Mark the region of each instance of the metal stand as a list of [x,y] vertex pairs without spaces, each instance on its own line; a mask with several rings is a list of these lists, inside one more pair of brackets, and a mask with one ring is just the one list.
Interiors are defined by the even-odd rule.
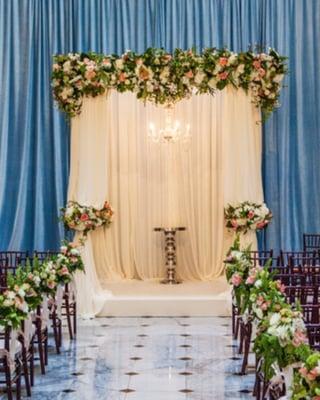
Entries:
[[187,229],[184,227],[177,227],[175,228],[155,228],[154,230],[159,232],[160,231],[164,232],[165,238],[165,253],[167,273],[167,278],[161,281],[162,284],[167,284],[172,285],[179,284],[183,281],[178,280],[175,276],[176,270],[176,248],[175,235],[177,231],[183,231]]

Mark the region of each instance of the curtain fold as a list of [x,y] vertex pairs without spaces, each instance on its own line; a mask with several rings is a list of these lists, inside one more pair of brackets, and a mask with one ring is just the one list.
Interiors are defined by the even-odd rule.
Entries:
[[128,49],[142,51],[151,46],[162,46],[169,50],[179,47],[186,48],[194,46],[199,50],[207,46],[227,46],[236,51],[246,49],[249,45],[272,46],[288,57],[290,73],[281,97],[281,108],[274,113],[264,127],[263,144],[263,177],[266,201],[274,213],[274,220],[260,240],[261,247],[270,248],[300,249],[302,245],[302,232],[320,232],[320,201],[317,190],[320,184],[320,170],[318,164],[320,113],[320,81],[318,71],[320,63],[320,2],[316,0],[169,0],[0,0],[0,230],[0,248],[13,250],[56,249],[65,232],[58,222],[59,208],[65,205],[69,170],[69,124],[53,104],[50,83],[50,72],[53,54],[80,51],[112,52],[121,53]]

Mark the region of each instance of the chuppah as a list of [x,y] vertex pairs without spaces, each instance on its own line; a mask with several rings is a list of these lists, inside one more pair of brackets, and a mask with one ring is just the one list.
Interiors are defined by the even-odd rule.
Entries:
[[[284,59],[272,50],[267,54],[257,54],[249,51],[237,54],[224,49],[205,49],[202,54],[177,49],[173,55],[161,49],[148,49],[143,55],[129,51],[121,56],[91,54],[70,54],[55,56],[52,84],[59,107],[71,117],[71,164],[68,199],[74,207],[64,214],[64,222],[76,232],[76,240],[83,242],[82,252],[86,273],[76,277],[79,310],[82,315],[91,316],[103,313],[105,305],[114,301],[113,287],[137,281],[141,291],[141,282],[160,282],[166,275],[164,264],[164,240],[152,231],[157,227],[187,227],[177,235],[177,277],[184,282],[178,290],[183,295],[183,284],[211,282],[210,291],[221,284],[220,277],[223,271],[223,260],[233,238],[225,225],[224,210],[228,205],[246,201],[261,204],[263,200],[261,169],[261,120],[276,107],[281,83],[285,70]],[[255,226],[248,230],[245,241],[256,243]],[[104,223],[98,219],[106,203],[110,209]],[[78,207],[90,207],[93,215],[73,211]],[[223,289],[218,295],[224,302]],[[168,109],[170,116],[168,128]]]

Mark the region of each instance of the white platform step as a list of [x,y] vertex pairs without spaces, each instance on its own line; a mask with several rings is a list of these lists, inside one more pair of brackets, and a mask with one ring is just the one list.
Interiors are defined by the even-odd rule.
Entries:
[[180,316],[184,315],[193,316],[213,316],[230,315],[231,307],[231,296],[230,287],[223,276],[211,282],[184,282],[178,285],[165,285],[153,280],[149,281],[129,280],[118,282],[104,282],[104,288],[112,292],[112,296],[106,300],[102,311],[98,316],[140,316],[144,315],[157,316]]

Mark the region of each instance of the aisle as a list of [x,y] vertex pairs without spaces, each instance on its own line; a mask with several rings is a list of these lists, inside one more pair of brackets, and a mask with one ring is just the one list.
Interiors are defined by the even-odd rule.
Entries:
[[77,343],[71,343],[65,340],[63,353],[59,356],[53,354],[49,358],[48,374],[42,377],[37,373],[32,399],[51,400],[57,399],[70,400],[191,400],[253,399],[247,390],[252,388],[254,374],[242,378],[233,374],[239,369],[239,361],[232,358],[237,358],[230,334],[230,318],[215,317],[139,318],[102,318],[80,322]]

